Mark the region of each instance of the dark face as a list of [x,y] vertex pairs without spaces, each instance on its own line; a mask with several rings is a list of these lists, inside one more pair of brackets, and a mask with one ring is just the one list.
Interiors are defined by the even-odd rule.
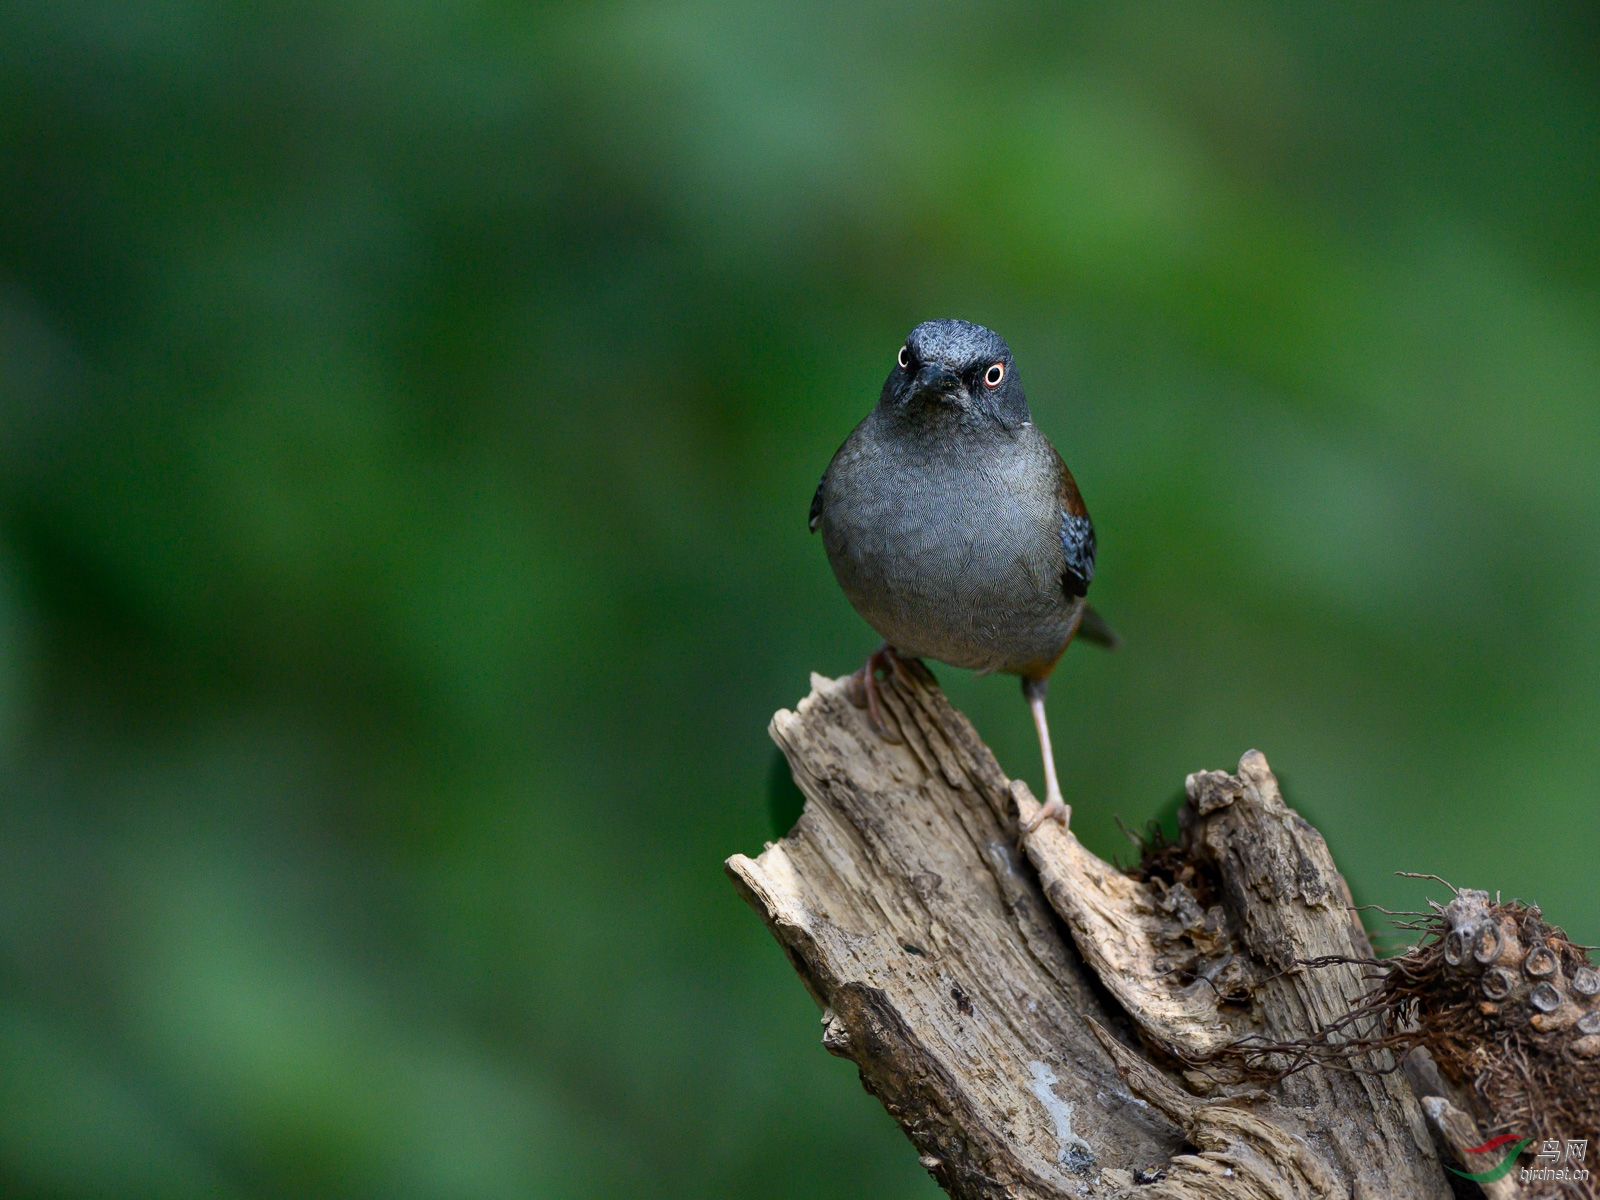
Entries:
[[955,319],[927,321],[914,328],[898,352],[896,364],[885,383],[881,401],[909,414],[964,416],[992,420],[1010,428],[1029,420],[1026,402],[1007,344],[1000,336],[983,327]]

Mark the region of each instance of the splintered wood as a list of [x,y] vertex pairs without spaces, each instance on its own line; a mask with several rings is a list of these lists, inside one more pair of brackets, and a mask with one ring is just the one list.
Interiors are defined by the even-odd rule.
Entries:
[[953,1196],[1028,1200],[1069,1197],[1444,1199],[1451,1196],[1420,1109],[1403,1073],[1353,1074],[1316,1066],[1266,1087],[1248,1084],[1219,1052],[1251,1034],[1289,1043],[1345,1011],[1364,988],[1359,966],[1306,970],[1299,959],[1368,954],[1345,888],[1318,833],[1284,805],[1264,758],[1247,755],[1239,774],[1191,776],[1191,836],[1209,880],[1133,878],[1085,851],[1070,832],[1049,821],[1017,850],[1018,816],[1037,807],[1025,785],[1007,779],[969,724],[915,665],[885,682],[882,696],[903,740],[887,743],[848,700],[845,681],[816,677],[797,711],[779,711],[770,727],[808,801],[795,829],[756,858],[730,857],[727,872],[773,933],[821,1010],[824,1047],[857,1063],[862,1081],[900,1124],[935,1180]]

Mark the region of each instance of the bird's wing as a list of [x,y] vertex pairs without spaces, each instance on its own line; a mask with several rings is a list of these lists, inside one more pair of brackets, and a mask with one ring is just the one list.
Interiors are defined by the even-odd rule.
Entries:
[[[1058,491],[1061,510],[1061,540],[1064,553],[1063,590],[1071,597],[1084,597],[1095,572],[1096,539],[1093,525],[1071,473],[1056,453],[1059,479]],[[1093,606],[1085,605],[1075,637],[1110,649],[1118,648],[1121,639]]]
[[808,520],[808,530],[815,533],[818,528],[823,508],[823,491],[826,475],[820,480],[811,502]]
[[1078,597],[1085,596],[1094,574],[1096,543],[1093,525],[1070,471],[1056,452],[1055,457],[1058,470],[1058,496],[1061,512],[1061,542],[1065,558],[1062,583],[1067,596]]
[[1087,515],[1072,514],[1063,508],[1062,517],[1061,540],[1065,558],[1062,585],[1067,595],[1074,597],[1085,596],[1094,573],[1096,547],[1095,534],[1092,523]]

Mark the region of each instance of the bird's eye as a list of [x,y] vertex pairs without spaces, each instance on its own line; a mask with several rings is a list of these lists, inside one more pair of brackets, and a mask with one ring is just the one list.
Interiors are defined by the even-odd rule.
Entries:
[[900,367],[904,370],[909,370],[911,363],[911,355],[908,346],[902,346],[899,351],[897,360]]
[[1005,370],[1003,363],[994,363],[986,371],[984,377],[985,384],[991,388],[996,387],[1003,381]]

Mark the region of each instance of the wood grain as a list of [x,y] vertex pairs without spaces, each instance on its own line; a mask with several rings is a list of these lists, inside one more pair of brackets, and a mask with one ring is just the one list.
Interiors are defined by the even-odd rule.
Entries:
[[1008,780],[972,728],[921,670],[886,679],[882,696],[903,741],[886,743],[847,698],[846,681],[813,676],[811,692],[795,710],[776,713],[770,728],[808,802],[794,830],[754,859],[735,854],[727,871],[781,945],[822,1012],[824,1047],[857,1063],[864,1086],[882,1100],[938,1183],[954,1197],[1332,1197],[1443,1200],[1450,1197],[1425,1120],[1403,1072],[1365,1078],[1317,1066],[1264,1088],[1225,1065],[1196,1073],[1195,1064],[1254,1031],[1283,1041],[1306,1035],[1360,994],[1359,968],[1311,970],[1298,962],[1314,955],[1368,953],[1345,888],[1317,832],[1284,805],[1263,757],[1247,754],[1238,775],[1193,775],[1187,814],[1194,849],[1220,882],[1221,901],[1205,911],[1183,886],[1137,881],[1087,852],[1068,831],[1048,822],[1017,851],[1017,821],[1037,804],[1024,785]]

